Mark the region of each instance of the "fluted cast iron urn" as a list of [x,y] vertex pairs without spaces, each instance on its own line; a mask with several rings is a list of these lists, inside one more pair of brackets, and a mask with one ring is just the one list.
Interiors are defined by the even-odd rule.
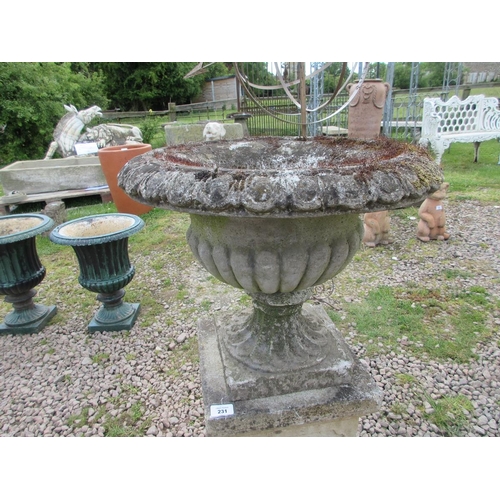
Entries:
[[122,301],[125,294],[124,288],[133,279],[135,272],[134,266],[130,263],[128,251],[128,238],[144,227],[144,222],[140,217],[130,214],[118,213],[83,217],[57,226],[50,234],[51,241],[58,244],[71,246],[76,254],[80,269],[79,282],[82,287],[93,292],[97,292],[97,299],[103,303],[88,326],[89,332],[130,330],[136,321],[140,308],[140,303],[129,303]]
[[36,294],[34,288],[42,282],[46,274],[46,268],[41,264],[36,247],[36,236],[49,230],[54,224],[53,219],[41,214],[21,214],[0,217],[0,294],[5,295],[5,302],[11,303],[14,310],[7,314],[4,321],[0,326],[0,333],[36,333],[42,330],[57,312],[56,306],[46,306],[34,303],[33,298]]

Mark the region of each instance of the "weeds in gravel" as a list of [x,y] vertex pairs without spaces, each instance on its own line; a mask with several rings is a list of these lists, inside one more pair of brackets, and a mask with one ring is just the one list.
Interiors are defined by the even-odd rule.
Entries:
[[416,355],[424,351],[432,358],[451,359],[458,362],[466,362],[474,357],[473,350],[477,343],[491,334],[486,324],[486,311],[492,308],[492,303],[485,289],[481,287],[473,287],[459,292],[419,288],[409,288],[381,286],[370,291],[361,303],[346,303],[347,315],[343,318],[331,311],[330,316],[335,323],[355,323],[360,342],[369,344],[367,354],[371,355],[380,352],[395,350],[402,344]]
[[146,434],[147,430],[151,424],[151,417],[141,422],[144,411],[140,403],[136,403],[127,411],[116,417],[110,417],[106,418],[103,425],[104,429],[104,435],[107,437],[142,437]]
[[105,406],[100,406],[91,416],[90,413],[91,407],[87,407],[83,408],[80,414],[70,416],[67,421],[68,427],[81,428],[92,423],[90,422],[97,421],[102,418],[106,414],[106,410]]
[[[470,414],[474,413],[474,408],[471,401],[465,395],[450,396],[448,395],[435,399],[427,392],[415,376],[405,373],[395,373],[394,377],[397,384],[403,385],[411,388],[417,398],[421,398],[422,404],[419,409],[423,417],[428,421],[436,425],[445,436],[459,436],[468,431],[469,427]],[[402,403],[396,402],[390,406],[390,411],[397,415],[402,415],[406,412],[406,408]],[[429,409],[426,409],[424,402],[426,402]]]
[[108,437],[125,437],[144,436],[151,423],[151,417],[141,422],[144,413],[144,409],[140,403],[135,403],[126,411],[115,417],[111,416],[104,405],[99,406],[96,412],[90,416],[90,407],[83,408],[80,414],[70,416],[67,421],[68,426],[77,429],[90,425],[93,422],[103,421],[104,435]]
[[395,376],[396,382],[402,385],[408,384],[409,385],[413,385],[417,383],[417,380],[415,376],[409,374],[403,373],[396,373]]
[[390,411],[397,415],[403,415],[405,412],[406,414],[406,406],[401,403],[396,402],[391,405]]
[[140,388],[132,384],[124,384],[122,387],[123,391],[127,392],[131,394],[139,394],[140,390]]
[[204,301],[203,299],[200,305],[200,309],[203,311],[209,311],[213,303],[212,301],[208,300],[205,299]]
[[109,353],[103,353],[105,352],[101,353],[98,353],[92,356],[91,361],[92,359],[92,363],[100,364],[109,359],[110,355]]
[[182,377],[182,366],[188,363],[197,364],[199,360],[198,342],[197,337],[190,337],[183,342],[175,351],[176,355],[170,358],[170,365],[166,371],[166,375],[175,378]]
[[459,436],[462,432],[467,430],[469,419],[469,414],[474,412],[474,408],[471,401],[465,395],[451,396],[445,396],[436,400],[426,394],[426,399],[434,411],[429,414],[424,413],[425,418],[436,425],[442,431],[445,436]]

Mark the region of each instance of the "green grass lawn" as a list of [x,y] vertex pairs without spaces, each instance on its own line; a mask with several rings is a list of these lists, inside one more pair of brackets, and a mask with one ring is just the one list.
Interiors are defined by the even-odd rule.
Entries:
[[477,163],[473,163],[474,155],[474,144],[463,143],[453,143],[443,156],[442,161],[445,180],[450,183],[449,199],[474,199],[486,202],[500,202],[500,165],[498,164],[500,155],[500,142],[496,140],[490,140],[482,143],[479,149],[479,158]]

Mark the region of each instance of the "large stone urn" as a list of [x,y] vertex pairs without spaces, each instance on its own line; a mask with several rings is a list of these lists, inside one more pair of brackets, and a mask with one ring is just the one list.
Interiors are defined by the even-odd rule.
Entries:
[[[209,435],[248,435],[292,429],[289,434],[318,433],[317,426],[325,421],[352,417],[348,431],[332,430],[328,423],[318,434],[355,434],[359,413],[377,411],[381,394],[321,307],[305,304],[314,286],[331,279],[347,265],[359,248],[363,235],[363,224],[359,214],[371,210],[393,209],[415,204],[440,186],[442,173],[424,149],[385,139],[370,141],[319,138],[306,140],[274,137],[192,144],[155,150],[129,161],[121,171],[118,182],[129,195],[141,202],[189,213],[192,220],[186,238],[195,257],[213,276],[230,285],[244,290],[253,298],[253,309],[247,316],[218,318],[199,323],[201,369]],[[222,403],[230,403],[230,416],[216,417]]]
[[14,310],[7,314],[4,321],[0,326],[0,333],[36,333],[42,330],[57,312],[56,306],[46,306],[34,303],[33,298],[36,294],[34,288],[42,282],[46,274],[46,268],[41,264],[36,247],[36,236],[50,230],[54,223],[53,219],[41,214],[21,214],[0,217],[0,294],[6,296],[4,300],[12,305]]
[[71,246],[77,257],[80,269],[78,280],[81,286],[90,291],[97,293],[97,298],[102,304],[88,326],[88,332],[130,330],[134,324],[140,309],[140,303],[129,303],[122,301],[125,294],[124,288],[133,278],[135,274],[135,267],[130,263],[128,251],[128,238],[144,227],[144,221],[134,214],[104,214],[79,218],[59,225],[50,234],[51,241],[58,244]]

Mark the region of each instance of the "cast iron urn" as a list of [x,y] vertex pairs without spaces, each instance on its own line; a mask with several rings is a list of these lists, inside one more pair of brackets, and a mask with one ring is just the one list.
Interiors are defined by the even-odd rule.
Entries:
[[135,268],[130,262],[128,252],[128,237],[137,232],[144,226],[144,221],[134,214],[117,213],[83,217],[57,226],[49,236],[54,243],[72,246],[76,254],[80,269],[79,282],[82,287],[98,294],[97,299],[103,303],[88,326],[89,332],[130,330],[134,324],[139,312],[140,303],[133,304],[122,301],[125,294],[124,288],[134,278]]
[[36,236],[50,229],[54,224],[53,219],[41,214],[23,214],[21,215],[11,215],[0,217],[0,294],[5,295],[5,302],[11,303],[14,310],[7,314],[4,321],[0,326],[0,333],[37,333],[44,328],[57,311],[56,306],[46,306],[34,303],[33,298],[36,294],[34,288],[42,282],[46,274],[46,269],[40,262],[36,247]]

